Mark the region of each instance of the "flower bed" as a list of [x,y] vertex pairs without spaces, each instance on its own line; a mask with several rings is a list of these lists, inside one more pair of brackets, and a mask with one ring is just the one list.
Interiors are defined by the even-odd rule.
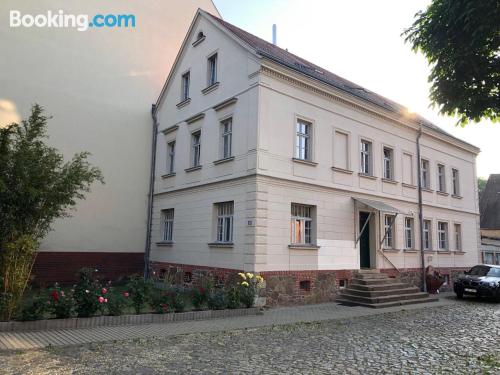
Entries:
[[141,277],[133,277],[124,285],[116,286],[109,282],[104,283],[97,278],[95,270],[82,269],[79,274],[79,282],[70,288],[63,288],[57,284],[50,288],[38,291],[36,295],[31,296],[17,315],[17,321],[0,322],[0,331],[20,331],[82,328],[134,324],[144,324],[191,320],[208,319],[230,316],[239,316],[258,313],[258,309],[253,307],[258,293],[263,284],[263,278],[249,273],[240,273],[229,278],[221,285],[214,285],[213,279],[208,275],[198,281],[197,285],[189,285],[182,283],[175,283],[175,275],[167,274],[161,279],[145,279]]

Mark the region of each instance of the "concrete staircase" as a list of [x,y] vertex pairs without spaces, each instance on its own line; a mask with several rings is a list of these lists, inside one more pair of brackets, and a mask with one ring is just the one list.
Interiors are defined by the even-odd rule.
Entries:
[[420,292],[418,288],[408,284],[402,283],[396,279],[387,277],[389,276],[375,269],[371,270],[359,270],[354,276],[350,284],[344,289],[341,292],[337,302],[374,308],[390,307],[404,305],[437,301],[437,298],[429,297],[428,293]]

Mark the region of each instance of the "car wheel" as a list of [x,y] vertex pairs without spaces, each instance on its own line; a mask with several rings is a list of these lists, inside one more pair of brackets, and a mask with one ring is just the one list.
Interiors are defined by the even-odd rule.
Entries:
[[456,295],[457,299],[463,299],[463,296],[464,298],[463,292],[456,292]]

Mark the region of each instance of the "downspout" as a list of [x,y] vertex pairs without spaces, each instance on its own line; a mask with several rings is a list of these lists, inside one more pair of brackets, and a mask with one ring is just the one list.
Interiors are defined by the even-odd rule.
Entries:
[[150,169],[149,190],[148,194],[147,215],[147,228],[145,248],[144,255],[144,278],[146,279],[150,277],[150,262],[151,240],[152,219],[153,207],[153,202],[154,186],[155,176],[156,154],[157,134],[158,124],[156,114],[156,106],[157,105],[153,104],[151,110],[151,114],[153,122],[152,131],[152,141],[151,154]]
[[423,213],[422,194],[421,163],[420,140],[422,133],[422,127],[420,123],[420,125],[416,139],[417,153],[417,163],[418,185],[418,200],[419,222],[420,245],[421,265],[422,291],[427,292],[426,278],[425,271],[425,263],[424,248],[423,244],[424,240],[423,226]]

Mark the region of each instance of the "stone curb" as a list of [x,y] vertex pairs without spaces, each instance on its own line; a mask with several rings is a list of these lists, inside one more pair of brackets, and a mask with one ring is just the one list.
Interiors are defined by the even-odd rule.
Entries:
[[21,322],[16,321],[0,322],[0,332],[14,332],[33,331],[56,330],[87,328],[91,328],[107,326],[115,326],[136,325],[201,320],[205,320],[221,318],[238,317],[259,314],[261,309],[257,307],[250,308],[215,310],[193,311],[181,313],[157,314],[124,315],[120,316],[103,316],[84,318],[55,319]]

